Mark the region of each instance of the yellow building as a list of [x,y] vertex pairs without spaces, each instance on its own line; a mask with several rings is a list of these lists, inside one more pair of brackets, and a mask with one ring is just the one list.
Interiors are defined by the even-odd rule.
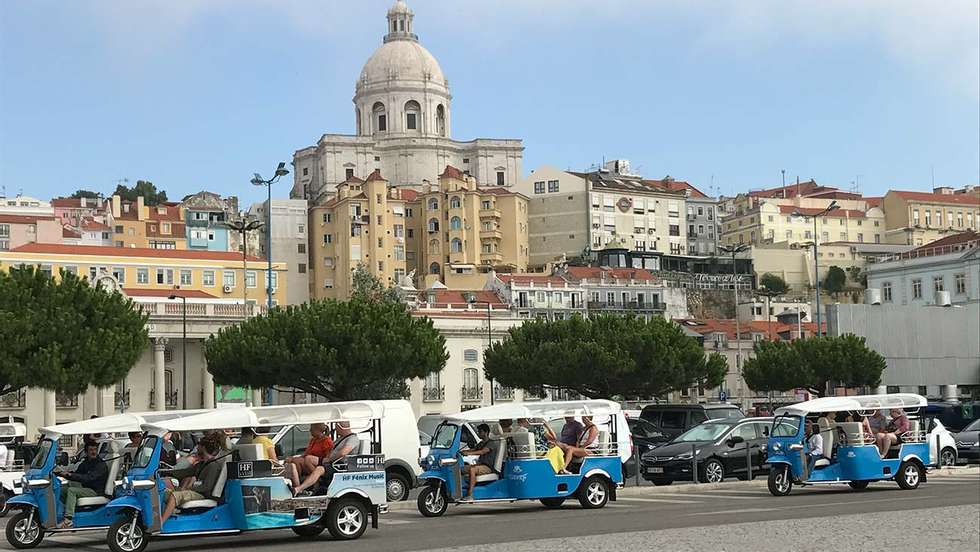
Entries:
[[186,234],[183,212],[178,203],[167,202],[154,206],[145,206],[143,197],[139,196],[135,201],[124,201],[117,195],[113,195],[111,203],[113,221],[113,242],[116,247],[149,248],[154,249],[186,249]]
[[768,244],[784,242],[791,244],[811,243],[816,239],[819,243],[832,242],[885,243],[885,216],[881,209],[875,207],[865,210],[838,208],[817,217],[816,234],[814,234],[814,216],[822,212],[825,207],[808,207],[761,202],[757,207],[726,217],[722,225],[721,244]]
[[[243,266],[242,254],[235,252],[201,251],[31,243],[8,251],[0,252],[0,270],[8,270],[10,266],[31,265],[38,266],[44,271],[57,275],[63,270],[85,276],[91,280],[109,277],[129,294],[136,296],[151,292],[163,292],[168,290],[199,291],[198,298],[221,298],[236,302],[246,301],[261,304],[266,302],[267,263],[263,259],[248,257]],[[272,283],[274,304],[284,304],[286,296],[285,283],[285,264],[273,262]]]
[[886,239],[887,243],[920,246],[939,239],[951,233],[957,233],[980,228],[980,196],[975,189],[955,191],[950,188],[936,188],[933,193],[890,190],[884,197],[882,203],[885,213]]
[[448,165],[436,185],[425,183],[421,191],[390,186],[377,169],[364,181],[352,176],[338,186],[336,195],[325,203],[310,209],[311,246],[310,273],[311,297],[344,299],[350,296],[353,272],[360,264],[387,286],[399,285],[403,276],[414,273],[416,285],[427,287],[438,280],[454,289],[483,289],[489,269],[506,272],[523,272],[527,269],[528,248],[527,198],[502,188],[479,188],[475,179]]

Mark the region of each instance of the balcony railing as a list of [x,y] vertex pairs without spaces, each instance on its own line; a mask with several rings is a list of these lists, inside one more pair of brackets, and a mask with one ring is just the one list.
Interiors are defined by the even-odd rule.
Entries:
[[440,402],[444,400],[445,396],[445,386],[440,387],[423,387],[422,394],[423,402]]
[[23,388],[0,396],[0,408],[7,409],[26,408],[26,392]]
[[498,252],[489,253],[483,252],[481,255],[481,260],[485,262],[487,261],[496,262],[503,262],[503,255]]
[[130,398],[130,390],[126,390],[125,392],[116,391],[114,394],[114,403],[117,407],[122,406],[129,408],[131,403]]
[[473,387],[463,386],[461,390],[462,401],[467,402],[473,402],[482,400],[484,394],[482,386],[477,386]]
[[60,393],[56,393],[56,407],[65,409],[72,408],[77,408],[79,404],[78,395],[64,395]]
[[480,230],[480,237],[484,239],[502,239],[502,232],[498,229],[491,230]]
[[[221,317],[244,318],[267,313],[267,306],[263,304],[249,304],[245,306],[239,303],[187,303],[187,317]],[[183,304],[179,302],[160,302],[156,303],[138,303],[138,307],[145,313],[154,316],[172,316],[179,317],[183,316]]]
[[494,387],[494,396],[495,400],[500,401],[510,401],[514,399],[514,389],[509,387],[504,387]]
[[481,208],[478,215],[482,218],[501,218],[501,212],[498,208],[493,208],[487,209]]
[[629,301],[625,303],[588,301],[588,310],[625,310],[648,311],[662,312],[666,310],[666,304],[658,302],[647,302]]
[[[165,408],[177,408],[179,392],[176,389],[169,392],[164,393]],[[149,394],[149,405],[151,409],[156,407],[155,395],[154,390],[151,390]]]

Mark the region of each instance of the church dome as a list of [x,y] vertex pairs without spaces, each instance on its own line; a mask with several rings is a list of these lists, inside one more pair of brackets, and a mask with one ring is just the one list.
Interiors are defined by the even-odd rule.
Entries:
[[359,85],[368,85],[391,80],[420,81],[430,81],[445,86],[446,80],[438,62],[432,54],[415,40],[407,39],[388,40],[373,53],[362,69]]

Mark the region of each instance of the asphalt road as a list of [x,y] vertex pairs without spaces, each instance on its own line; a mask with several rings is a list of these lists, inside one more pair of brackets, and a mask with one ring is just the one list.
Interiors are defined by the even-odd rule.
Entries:
[[[333,543],[325,536],[313,541],[303,541],[288,531],[271,531],[220,538],[161,539],[151,543],[148,551],[187,552],[205,550],[292,552],[337,549],[345,552],[406,551],[454,549],[469,552],[512,552],[550,550],[577,551],[648,549],[652,543],[663,544],[668,550],[742,550],[763,551],[853,549],[857,546],[864,552],[933,549],[980,550],[980,475],[974,472],[932,478],[915,491],[902,491],[892,482],[873,483],[865,492],[835,487],[795,489],[789,497],[774,498],[766,490],[763,481],[724,484],[718,488],[643,488],[622,490],[618,501],[601,510],[584,510],[571,502],[560,510],[547,510],[536,503],[453,506],[442,518],[424,519],[409,502],[398,503],[382,520],[380,530],[368,530],[364,537],[354,542]],[[101,536],[92,533],[47,537],[38,549],[107,551]]]

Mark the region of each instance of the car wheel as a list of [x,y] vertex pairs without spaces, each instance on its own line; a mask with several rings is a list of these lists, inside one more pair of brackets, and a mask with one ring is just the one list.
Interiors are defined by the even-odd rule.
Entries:
[[561,507],[565,501],[565,498],[549,497],[551,498],[544,498],[540,499],[541,504],[550,509],[556,509]]
[[862,490],[868,487],[870,481],[851,481],[847,484],[853,489],[858,490]]
[[725,478],[724,468],[720,461],[715,459],[711,459],[705,462],[701,470],[701,481],[705,483],[721,483]]
[[317,522],[300,526],[295,526],[291,528],[295,534],[303,538],[314,538],[320,535],[326,528],[322,523],[322,520]]
[[144,531],[144,529],[135,516],[126,515],[125,517],[118,519],[110,525],[106,540],[109,547],[113,552],[142,552],[147,546],[149,541],[149,537]]
[[792,488],[793,483],[788,464],[781,466],[776,466],[770,469],[768,476],[768,489],[773,496],[785,496],[789,494]]
[[440,489],[435,486],[430,485],[423,488],[418,497],[417,502],[417,506],[420,513],[426,517],[437,517],[443,515],[449,506],[445,496]]
[[9,512],[9,506],[7,505],[7,501],[10,497],[9,493],[5,491],[0,492],[0,518],[5,517]]
[[950,447],[942,449],[940,456],[940,467],[952,467],[956,465],[957,455],[956,450]]
[[386,490],[388,502],[396,502],[405,500],[409,497],[410,486],[408,481],[402,474],[390,471],[386,473]]
[[656,486],[666,486],[671,485],[674,481],[670,479],[655,479],[650,481]]
[[22,510],[13,516],[6,525],[5,531],[7,540],[14,548],[21,549],[27,549],[36,547],[41,541],[44,535],[44,528],[40,526],[38,515],[36,511],[32,517],[30,510]]
[[579,487],[578,496],[580,503],[584,509],[596,509],[604,507],[609,500],[610,488],[606,479],[600,476],[593,476],[584,480]]
[[326,522],[327,528],[332,537],[339,540],[351,540],[359,538],[365,531],[368,525],[368,510],[361,498],[343,497],[336,500],[331,501],[328,507],[326,515]]
[[900,488],[906,490],[916,489],[920,484],[922,476],[922,471],[919,465],[915,462],[906,461],[901,464],[895,478]]

